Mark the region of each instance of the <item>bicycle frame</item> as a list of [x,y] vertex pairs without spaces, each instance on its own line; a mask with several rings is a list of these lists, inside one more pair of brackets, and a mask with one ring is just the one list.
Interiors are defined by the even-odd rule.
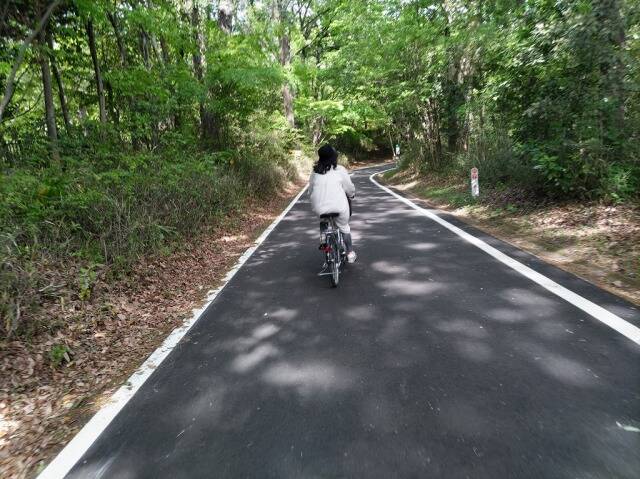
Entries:
[[322,276],[328,275],[332,276],[332,284],[334,287],[338,285],[340,269],[344,261],[345,248],[344,247],[343,237],[333,218],[329,218],[328,221],[328,227],[322,234],[324,248],[322,249],[326,256],[326,266],[330,269],[326,272],[326,267],[317,275]]

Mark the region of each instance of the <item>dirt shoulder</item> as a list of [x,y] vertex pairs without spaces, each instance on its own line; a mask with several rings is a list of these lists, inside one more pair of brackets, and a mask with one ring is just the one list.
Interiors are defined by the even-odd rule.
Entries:
[[594,202],[554,204],[538,204],[511,191],[488,191],[477,201],[471,197],[466,184],[456,179],[432,178],[428,179],[409,171],[385,174],[382,181],[408,196],[422,200],[432,207],[444,210],[472,225],[502,240],[506,241],[631,302],[640,305],[640,205],[607,205]]
[[243,215],[224,220],[216,231],[194,239],[179,250],[139,261],[132,274],[118,281],[97,278],[89,298],[55,302],[44,306],[44,312],[63,324],[55,333],[39,335],[28,342],[20,341],[0,343],[0,361],[3,369],[0,383],[0,478],[34,477],[78,431],[120,385],[162,342],[169,333],[191,315],[191,311],[202,306],[208,291],[215,289],[238,258],[279,214],[301,188],[303,184],[290,184],[285,192],[268,203],[246,205]]

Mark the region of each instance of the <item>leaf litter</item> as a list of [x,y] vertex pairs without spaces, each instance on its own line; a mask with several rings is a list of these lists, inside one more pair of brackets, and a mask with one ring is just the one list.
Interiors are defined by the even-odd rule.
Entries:
[[[266,202],[251,202],[237,218],[229,218],[213,232],[191,240],[176,252],[164,256],[160,254],[141,259],[127,277],[108,282],[104,277],[98,276],[89,300],[74,299],[72,295],[43,306],[42,313],[56,319],[61,328],[52,333],[42,333],[25,341],[0,341],[0,363],[3,371],[0,381],[0,477],[17,479],[33,477],[64,447],[91,417],[162,342],[166,336],[206,301],[205,293],[216,287],[242,254],[299,190],[301,185],[290,184],[285,193]],[[57,350],[57,367],[52,364],[52,350]]]

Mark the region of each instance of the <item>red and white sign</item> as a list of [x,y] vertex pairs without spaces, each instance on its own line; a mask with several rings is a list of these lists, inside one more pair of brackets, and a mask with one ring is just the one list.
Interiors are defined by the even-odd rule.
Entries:
[[478,197],[479,195],[479,186],[478,173],[478,169],[474,167],[474,168],[471,169],[471,192],[473,197]]

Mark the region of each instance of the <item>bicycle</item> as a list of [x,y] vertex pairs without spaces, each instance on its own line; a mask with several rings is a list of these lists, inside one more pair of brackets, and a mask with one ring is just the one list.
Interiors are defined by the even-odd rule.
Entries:
[[319,216],[326,226],[321,231],[322,242],[319,248],[325,255],[325,263],[322,270],[318,275],[322,276],[329,275],[332,287],[338,287],[340,272],[342,266],[346,261],[346,251],[342,234],[336,224],[335,220],[339,215],[339,213],[330,213]]

